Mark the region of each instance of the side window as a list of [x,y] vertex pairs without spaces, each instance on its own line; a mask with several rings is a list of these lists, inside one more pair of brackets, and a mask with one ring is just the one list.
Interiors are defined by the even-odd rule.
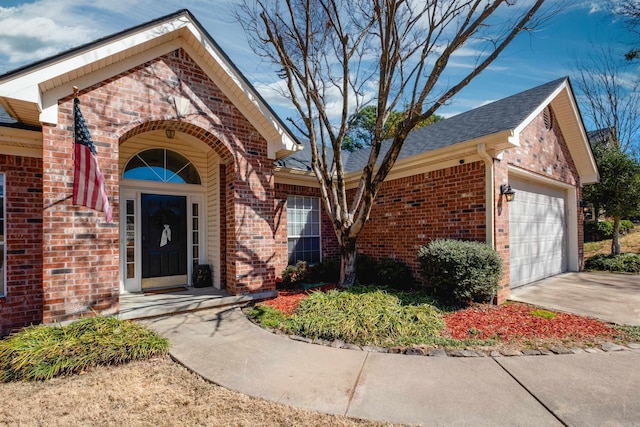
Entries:
[[293,266],[298,260],[306,261],[310,264],[315,264],[321,262],[320,231],[320,199],[313,197],[293,196],[289,196],[287,200],[287,218],[288,240],[288,263]]

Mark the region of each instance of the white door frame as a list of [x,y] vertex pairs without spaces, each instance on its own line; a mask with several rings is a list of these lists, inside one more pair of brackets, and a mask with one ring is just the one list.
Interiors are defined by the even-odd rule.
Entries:
[[[193,267],[193,234],[192,207],[195,202],[199,204],[199,221],[198,240],[199,244],[198,263],[207,263],[207,214],[206,191],[203,187],[198,185],[163,183],[148,181],[130,180],[122,179],[120,183],[120,246],[119,250],[120,256],[120,293],[142,292],[142,255],[141,214],[140,210],[141,204],[141,194],[177,195],[187,197],[187,274],[190,287]],[[134,277],[127,279],[127,204],[129,200],[133,201],[134,212],[133,217],[134,249]]]

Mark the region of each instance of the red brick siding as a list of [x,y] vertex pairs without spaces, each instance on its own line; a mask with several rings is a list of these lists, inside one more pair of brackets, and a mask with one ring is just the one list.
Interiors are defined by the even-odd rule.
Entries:
[[500,194],[500,185],[508,182],[508,172],[506,165],[495,159],[494,164],[494,198],[496,206],[494,220],[495,229],[494,234],[495,249],[501,255],[503,262],[503,274],[499,284],[499,289],[497,295],[497,301],[500,303],[506,300],[510,293],[510,263],[509,240],[509,221],[508,204]]
[[6,211],[5,210],[6,293],[4,297],[0,297],[0,336],[8,334],[12,329],[31,324],[39,324],[42,320],[42,301],[43,297],[42,280],[42,163],[41,159],[16,156],[0,155],[0,172],[5,173],[5,184],[4,191]]
[[[68,320],[96,312],[115,312],[118,307],[118,224],[105,224],[104,214],[91,211],[86,208],[71,206],[73,176],[73,116],[72,105],[70,101],[60,105],[60,120],[64,125],[56,127],[47,124],[43,124],[43,196],[45,208],[43,212],[43,288],[44,292],[43,323]],[[114,218],[118,218],[117,145],[113,147],[105,137],[101,137],[95,126],[96,120],[87,108],[90,119],[85,115],[90,130],[93,134],[101,169],[107,181],[106,187],[110,201],[114,207]]]
[[[225,195],[226,247],[221,249],[225,253],[226,287],[230,292],[239,293],[267,290],[275,288],[275,272],[271,260],[273,256],[273,189],[272,160],[267,158],[267,143],[217,87],[184,51],[177,50],[82,90],[79,95],[82,111],[97,148],[99,163],[106,180],[106,189],[114,209],[114,224],[106,225],[102,214],[71,205],[73,127],[72,96],[59,101],[59,126],[43,125],[44,206],[48,206],[43,215],[44,243],[43,265],[44,295],[44,322],[50,322],[75,318],[85,314],[117,311],[119,294],[118,171],[119,144],[134,135],[148,130],[165,128],[170,126],[199,138],[213,148],[226,162],[226,184],[221,194]],[[181,96],[192,101],[190,112],[178,120],[171,96]]]
[[[275,258],[274,263],[277,276],[285,269],[288,263],[288,248],[287,243],[288,239],[287,228],[287,196],[296,196],[319,197],[320,193],[319,189],[310,187],[282,184],[276,184],[275,193],[275,239],[274,252]],[[339,258],[339,252],[337,238],[334,231],[333,226],[328,216],[326,215],[322,201],[320,201],[321,217],[321,241],[322,259],[325,260]]]
[[374,203],[370,218],[358,239],[358,252],[377,258],[388,257],[402,260],[412,268],[416,280],[421,281],[417,255],[419,248],[435,239],[446,238],[480,241],[485,241],[485,191],[484,164],[480,161],[385,182]]

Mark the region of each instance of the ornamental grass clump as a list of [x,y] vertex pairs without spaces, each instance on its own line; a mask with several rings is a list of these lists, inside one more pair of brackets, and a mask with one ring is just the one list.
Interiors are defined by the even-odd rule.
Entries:
[[24,380],[45,380],[55,377],[76,374],[92,367],[103,365],[116,365],[135,360],[140,360],[166,354],[169,349],[169,342],[154,332],[139,324],[110,317],[92,317],[79,320],[66,326],[31,326],[0,341],[0,382]]
[[428,342],[438,335],[445,325],[439,310],[429,304],[407,305],[398,296],[380,289],[370,290],[363,292],[357,288],[352,291],[341,291],[315,292],[301,302],[296,314],[290,319],[290,332],[310,338],[330,340],[342,340],[353,344],[385,346],[408,344],[415,342]]
[[437,298],[446,303],[463,306],[475,302],[486,302],[492,299],[498,289],[498,285],[502,272],[502,260],[497,252],[491,247],[483,243],[469,241],[449,240],[436,240],[420,248],[418,255],[423,277],[427,286]]

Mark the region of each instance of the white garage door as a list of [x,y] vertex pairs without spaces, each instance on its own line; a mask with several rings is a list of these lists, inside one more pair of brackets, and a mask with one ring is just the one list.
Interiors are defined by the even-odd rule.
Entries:
[[565,190],[528,182],[509,179],[511,186],[516,192],[515,199],[509,204],[510,266],[510,280],[512,288],[567,271],[567,243],[565,200]]

